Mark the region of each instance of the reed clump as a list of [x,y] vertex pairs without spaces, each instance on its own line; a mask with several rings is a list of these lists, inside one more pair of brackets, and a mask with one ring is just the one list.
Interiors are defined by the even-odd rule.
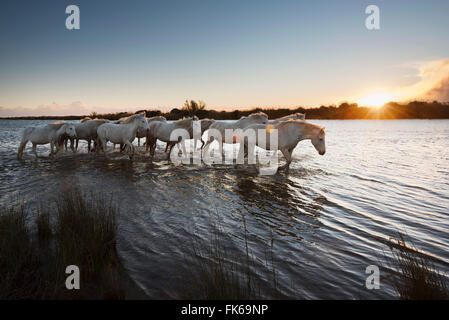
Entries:
[[256,257],[251,253],[249,245],[245,219],[243,217],[245,256],[238,256],[230,252],[226,247],[222,239],[223,233],[222,229],[214,224],[210,236],[210,240],[206,243],[191,239],[191,253],[186,259],[186,265],[190,266],[189,270],[181,272],[182,277],[185,281],[180,293],[180,297],[184,299],[229,300],[243,300],[275,298],[280,298],[281,294],[277,286],[276,271],[274,264],[273,251],[273,239],[271,242],[271,246],[266,250],[265,265],[267,272],[261,274],[255,272],[256,268]]
[[392,254],[391,257],[385,257],[391,273],[389,278],[391,281],[400,298],[404,300],[445,300],[449,299],[448,280],[434,265],[427,255],[420,253],[412,243],[407,244],[403,234],[399,234],[397,239],[390,240],[389,247]]
[[[121,299],[126,297],[126,290],[130,280],[126,274],[117,253],[116,242],[117,226],[116,217],[118,209],[102,197],[93,195],[89,197],[76,186],[61,192],[54,204],[53,209],[41,207],[34,222],[23,206],[14,206],[1,210],[0,215],[0,299]],[[68,265],[77,265],[80,271],[80,290],[68,290],[64,284],[68,275],[65,271]],[[34,226],[37,233],[32,232]]]

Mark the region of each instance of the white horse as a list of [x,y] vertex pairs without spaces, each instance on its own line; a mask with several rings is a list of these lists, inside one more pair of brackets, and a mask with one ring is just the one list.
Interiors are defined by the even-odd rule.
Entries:
[[[218,131],[221,135],[221,141],[219,141],[219,149],[224,156],[223,146],[221,145],[226,142],[225,139],[225,130],[228,129],[236,130],[237,129],[244,129],[249,126],[255,124],[268,124],[268,117],[265,113],[261,112],[256,112],[258,113],[253,113],[246,117],[244,116],[238,120],[234,122],[216,121],[209,126],[209,130],[213,129]],[[211,143],[215,140],[215,136],[210,136],[204,147],[203,151],[203,155],[206,154]],[[235,139],[232,143],[239,143]]]
[[[18,159],[22,158],[24,149],[28,141],[31,141],[33,146],[32,149],[37,159],[38,158],[37,149],[37,145],[47,144],[50,143],[50,156],[56,153],[58,153],[61,148],[62,144],[62,138],[65,134],[71,137],[76,137],[75,126],[71,123],[61,122],[34,127],[29,127],[24,130],[21,142],[18,151]],[[56,152],[53,150],[56,145]]]
[[146,151],[147,153],[149,149],[151,155],[154,156],[156,147],[157,140],[160,140],[170,145],[168,156],[170,155],[171,150],[176,143],[182,141],[181,137],[175,140],[171,136],[172,132],[177,129],[184,129],[190,134],[192,127],[193,122],[199,119],[195,116],[192,118],[188,118],[175,121],[174,122],[154,121],[150,124],[149,134],[147,140]]
[[271,124],[277,124],[280,122],[291,120],[305,120],[305,114],[301,113],[296,113],[289,115],[272,120],[268,120],[268,123]]
[[105,156],[107,157],[106,148],[106,144],[108,140],[115,144],[122,144],[128,146],[130,149],[130,159],[132,159],[135,151],[134,147],[131,142],[135,139],[136,135],[138,129],[141,128],[145,130],[149,130],[149,126],[147,120],[143,114],[136,114],[129,117],[118,124],[114,123],[105,123],[99,126],[97,130],[97,153],[101,148]]
[[[254,130],[256,141],[255,143],[248,143],[248,138],[244,139],[244,144],[248,149],[248,153],[254,154],[255,145],[256,145],[270,151],[270,136],[274,129],[277,129],[278,135],[278,142],[277,150],[280,150],[286,159],[286,164],[278,169],[288,169],[292,160],[292,154],[294,149],[301,140],[311,140],[312,144],[320,155],[324,155],[326,151],[325,140],[325,128],[302,120],[287,120],[274,125],[268,124],[269,125],[258,124],[252,125],[246,128],[246,130]],[[266,145],[264,146],[260,144],[258,133],[259,129],[265,130],[266,134],[265,141]]]
[[[110,121],[106,119],[92,119],[88,117],[80,120],[80,123],[76,123],[74,124],[76,132],[76,139],[72,138],[73,137],[68,137],[71,143],[71,148],[73,152],[76,152],[78,148],[79,140],[86,140],[88,143],[88,152],[92,151],[91,150],[91,141],[96,141],[97,135],[97,130],[99,126]],[[74,146],[74,140],[77,141]],[[67,143],[67,139],[66,141],[65,143]],[[67,145],[66,148],[67,150]]]
[[[148,131],[139,128],[136,136],[138,140],[138,146],[140,146],[140,139],[142,138],[146,138],[148,139]],[[167,120],[165,117],[161,116],[157,116],[153,117],[147,118],[147,121],[149,125],[151,122],[157,121],[166,122]],[[148,142],[148,140],[146,141]]]
[[[203,143],[202,144],[200,149],[202,149],[205,143],[202,139],[202,136],[206,130],[210,129],[208,128],[217,120],[211,119],[206,118],[204,119],[199,120],[200,124],[200,130],[199,134],[200,138],[199,140]],[[197,143],[198,139],[194,136],[193,131],[193,125],[192,128],[188,130],[191,139],[194,139],[194,150],[196,150]],[[167,143],[166,147],[165,152],[167,152],[168,148],[172,146],[172,144],[176,144],[178,142],[169,142],[171,143]]]

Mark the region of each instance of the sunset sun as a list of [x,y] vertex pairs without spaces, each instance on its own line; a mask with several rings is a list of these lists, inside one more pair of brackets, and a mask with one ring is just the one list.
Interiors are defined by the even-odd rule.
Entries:
[[362,106],[379,107],[383,106],[386,103],[390,101],[394,100],[394,95],[385,93],[376,93],[364,97],[358,100],[358,104]]

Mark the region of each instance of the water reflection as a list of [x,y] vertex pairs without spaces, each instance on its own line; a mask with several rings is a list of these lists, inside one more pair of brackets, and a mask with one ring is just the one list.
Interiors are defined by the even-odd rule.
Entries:
[[[384,291],[363,291],[365,265],[378,263],[384,240],[394,236],[398,227],[405,229],[422,251],[435,259],[435,265],[444,272],[448,272],[448,220],[449,195],[447,179],[447,154],[449,129],[449,121],[429,121],[422,127],[407,121],[364,122],[352,121],[322,121],[328,130],[329,153],[320,158],[308,142],[297,146],[289,173],[282,172],[272,176],[260,176],[252,166],[204,165],[188,165],[174,166],[164,159],[163,146],[158,147],[158,156],[153,162],[143,156],[131,161],[116,151],[111,160],[85,152],[84,144],[78,154],[66,153],[53,159],[46,157],[48,147],[41,147],[44,156],[35,161],[28,147],[23,161],[15,160],[21,130],[28,122],[9,122],[0,128],[0,205],[7,204],[19,195],[31,206],[47,200],[66,184],[78,183],[86,190],[100,191],[113,196],[123,210],[120,220],[119,252],[132,277],[153,297],[173,297],[168,285],[179,280],[174,276],[185,262],[184,255],[192,237],[204,243],[210,243],[210,234],[214,223],[221,226],[227,250],[237,257],[245,257],[245,235],[258,259],[263,261],[266,245],[273,235],[280,289],[289,297],[330,298],[392,298],[392,292],[386,285]],[[398,138],[401,142],[401,151],[396,150]],[[246,236],[242,220],[246,222]],[[257,267],[264,269],[262,261]]]

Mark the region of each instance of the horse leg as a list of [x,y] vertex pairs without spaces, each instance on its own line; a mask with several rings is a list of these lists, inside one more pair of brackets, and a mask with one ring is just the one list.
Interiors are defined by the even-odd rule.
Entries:
[[88,154],[90,152],[91,146],[91,139],[88,139]]
[[155,151],[157,146],[157,140],[156,138],[152,138],[150,142],[150,152],[153,157],[155,155]]
[[206,155],[210,145],[214,140],[214,137],[210,137],[208,141],[204,144],[204,141],[203,144],[203,152],[202,156],[203,158],[205,154]]
[[152,145],[152,138],[148,135],[146,136],[145,145],[145,152],[147,155],[151,155]]
[[283,154],[287,161],[285,165],[279,167],[278,170],[289,169],[290,164],[292,160],[291,154],[290,150],[292,150],[293,149],[288,150],[289,149],[281,149],[282,154]]
[[101,148],[102,148],[101,143],[99,140],[98,136],[96,139],[96,150],[95,150],[97,154],[99,153]]
[[221,140],[221,144],[219,141],[219,150],[221,150],[222,157],[222,161],[224,161],[225,157],[225,154],[223,142]]
[[34,153],[35,157],[35,159],[38,159],[37,149],[37,145],[34,143],[33,142],[32,151]]
[[178,148],[180,149],[178,153],[179,156],[180,152],[182,156],[182,154],[187,155],[186,146],[186,140],[181,140],[183,141],[179,141],[178,144],[182,147]]
[[98,139],[97,143],[98,143],[103,152],[103,153],[107,160],[108,158],[109,160],[108,154],[107,156],[106,144],[106,142],[107,144],[106,139]]
[[79,139],[76,139],[76,146],[75,143],[75,139],[71,138],[70,141],[70,147],[73,153],[76,153],[78,147],[78,143]]
[[124,144],[124,149],[127,145],[128,146],[130,150],[130,154],[129,156],[131,161],[133,159],[134,153],[134,147],[132,143],[128,141],[127,140]]
[[166,151],[168,147],[169,149],[167,156],[167,159],[170,159],[170,156],[172,149],[176,144],[176,143],[174,144],[170,142],[171,143],[167,143]]
[[140,146],[140,138],[138,138],[138,146]]

